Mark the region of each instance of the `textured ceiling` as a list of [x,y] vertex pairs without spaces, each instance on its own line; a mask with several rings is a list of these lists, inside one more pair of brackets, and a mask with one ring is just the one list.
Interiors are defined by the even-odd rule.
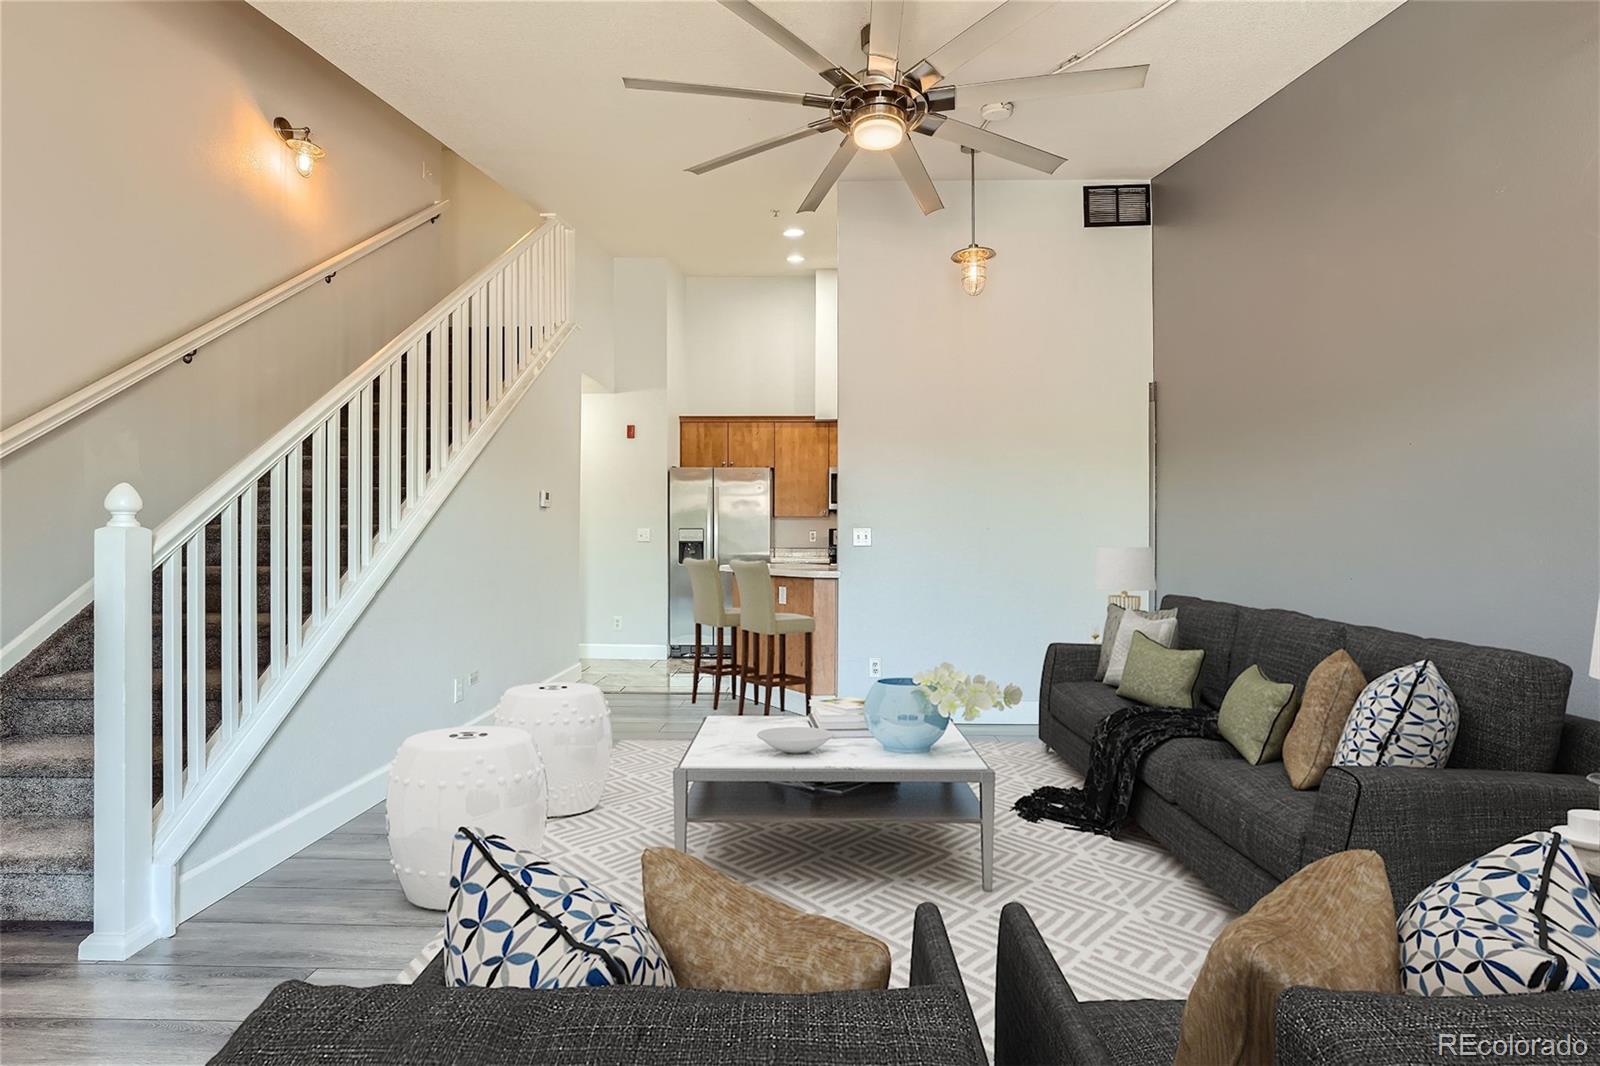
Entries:
[[[557,211],[618,255],[667,256],[691,274],[768,274],[792,271],[782,258],[798,244],[809,260],[800,270],[834,264],[835,195],[799,222],[809,233],[796,243],[779,235],[837,142],[832,136],[809,138],[697,178],[683,167],[806,124],[820,113],[788,105],[624,90],[622,75],[806,91],[827,91],[824,81],[712,0],[668,2],[256,2],[259,9],[490,176],[547,210]],[[1069,157],[1053,178],[989,157],[979,157],[980,177],[1058,179],[1149,178],[1180,159],[1397,6],[1395,0],[1181,0],[1092,58],[1079,69],[1146,63],[1151,67],[1144,90],[1021,103],[997,131]],[[1086,51],[1157,5],[1149,3],[1062,1],[950,77],[956,83],[1047,73],[1073,53]],[[773,0],[760,6],[837,63],[862,66],[858,32],[869,15],[867,2]],[[992,1],[908,2],[902,34],[902,59],[924,56],[996,5]],[[964,178],[967,164],[956,145],[914,139],[935,179]],[[861,154],[844,180],[899,180],[888,159]],[[338,131],[319,129],[335,152]]]

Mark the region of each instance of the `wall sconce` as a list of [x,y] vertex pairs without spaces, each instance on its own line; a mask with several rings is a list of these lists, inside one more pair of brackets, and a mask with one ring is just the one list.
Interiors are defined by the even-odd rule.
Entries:
[[310,139],[311,131],[309,127],[299,127],[291,126],[286,119],[280,116],[274,119],[273,126],[275,131],[284,141],[293,154],[295,169],[302,177],[309,178],[313,170],[315,160],[326,156],[325,150]]

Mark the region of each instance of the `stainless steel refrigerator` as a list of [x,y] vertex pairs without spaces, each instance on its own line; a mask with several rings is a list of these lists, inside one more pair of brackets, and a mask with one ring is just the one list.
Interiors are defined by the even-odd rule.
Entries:
[[[686,559],[714,558],[724,565],[736,559],[770,559],[773,505],[771,470],[767,468],[675,467],[668,470],[669,596],[669,644],[674,655],[692,651],[694,639],[693,599],[688,573],[681,564]],[[732,574],[723,574],[725,588],[730,591]]]

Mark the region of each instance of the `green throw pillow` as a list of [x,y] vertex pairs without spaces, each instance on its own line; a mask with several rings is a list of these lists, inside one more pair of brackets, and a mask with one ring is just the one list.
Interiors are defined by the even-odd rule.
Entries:
[[1229,688],[1219,712],[1218,727],[1223,737],[1251,764],[1257,765],[1280,760],[1283,744],[1300,706],[1300,693],[1293,684],[1273,682],[1254,664],[1242,673]]
[[1165,647],[1142,632],[1136,632],[1132,638],[1117,695],[1151,706],[1194,709],[1194,692],[1205,654],[1204,650],[1179,650]]

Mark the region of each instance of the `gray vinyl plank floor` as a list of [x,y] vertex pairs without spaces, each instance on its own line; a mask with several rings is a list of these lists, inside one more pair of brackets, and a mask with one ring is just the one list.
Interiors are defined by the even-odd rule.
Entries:
[[[90,930],[80,923],[11,923],[0,929],[0,1059],[6,1064],[182,1064],[203,1062],[223,1046],[234,1027],[282,980],[367,985],[391,981],[439,927],[439,914],[409,905],[390,869],[383,807],[380,803],[193,917],[170,938],[156,942],[125,963],[79,963],[76,945]],[[683,741],[711,714],[736,714],[738,701],[725,698],[714,713],[707,692],[693,704],[683,692],[616,691],[607,693],[615,739]],[[962,727],[969,736],[1033,737],[1031,727]]]

